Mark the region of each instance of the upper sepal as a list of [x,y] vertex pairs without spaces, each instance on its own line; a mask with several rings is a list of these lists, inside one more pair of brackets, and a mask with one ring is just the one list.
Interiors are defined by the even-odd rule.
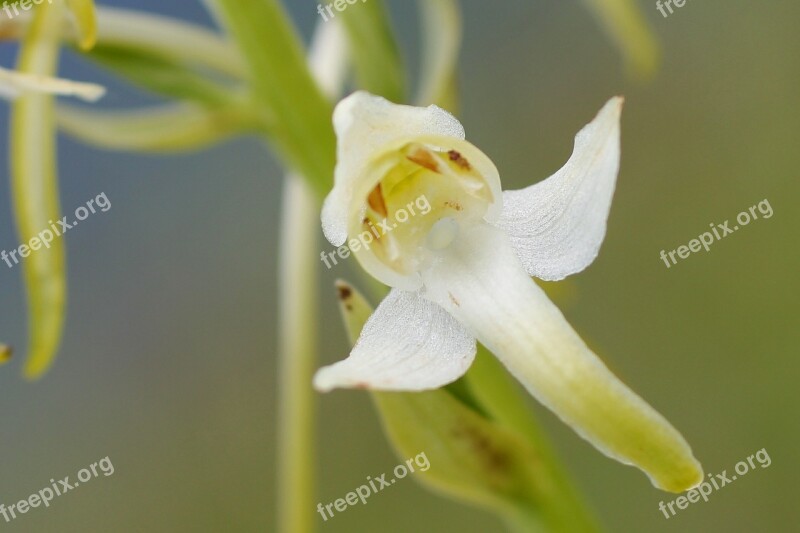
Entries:
[[371,161],[382,155],[382,149],[402,139],[434,135],[464,140],[465,134],[462,124],[449,113],[434,105],[425,108],[394,104],[383,98],[359,90],[344,99],[336,107],[333,117],[334,128],[337,138],[337,163],[334,176],[334,188],[326,199],[322,211],[322,223],[325,236],[334,246],[340,246],[346,241],[348,234],[348,221],[353,199],[353,194]]

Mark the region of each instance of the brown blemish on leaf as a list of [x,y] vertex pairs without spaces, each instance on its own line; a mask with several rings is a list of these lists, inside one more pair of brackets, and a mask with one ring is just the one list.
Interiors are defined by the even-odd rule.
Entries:
[[382,188],[380,182],[371,192],[368,197],[368,203],[371,209],[382,217],[386,217],[388,213],[387,210],[384,197],[382,192]]
[[424,149],[419,149],[407,156],[407,159],[427,169],[440,174],[438,164],[431,153]]
[[464,157],[458,151],[454,150],[450,150],[448,153],[449,158],[453,162],[463,170],[470,170],[471,166],[468,160]]
[[465,425],[461,425],[452,429],[451,433],[454,438],[464,441],[480,459],[482,463],[487,469],[496,474],[506,475],[508,473],[512,463],[511,458],[505,450],[497,448],[489,437],[476,428]]

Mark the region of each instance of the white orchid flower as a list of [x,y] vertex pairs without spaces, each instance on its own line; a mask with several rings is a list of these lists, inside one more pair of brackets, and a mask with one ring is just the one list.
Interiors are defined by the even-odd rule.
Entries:
[[[502,192],[498,171],[490,159],[466,140],[463,127],[452,115],[437,107],[420,108],[397,105],[362,91],[343,100],[333,113],[338,145],[335,184],[323,207],[322,220],[326,238],[337,247],[349,243],[360,263],[371,275],[393,288],[369,319],[348,359],[319,370],[313,382],[319,391],[348,387],[401,391],[417,391],[442,387],[463,375],[474,360],[477,339],[492,351],[529,392],[602,452],[618,461],[640,467],[657,487],[677,493],[702,482],[703,472],[683,437],[663,417],[616,378],[582,340],[530,276],[555,281],[585,269],[595,258],[602,242],[619,167],[621,98],[612,98],[593,121],[577,134],[573,154],[565,166],[550,178],[522,190]],[[425,216],[414,216],[366,246],[355,239],[386,219],[390,221],[399,210],[409,210],[422,194],[432,206]]]
[[12,100],[28,92],[41,93],[78,97],[84,100],[94,102],[104,95],[105,89],[101,86],[95,84],[78,82],[57,78],[15,71],[0,67],[0,98]]

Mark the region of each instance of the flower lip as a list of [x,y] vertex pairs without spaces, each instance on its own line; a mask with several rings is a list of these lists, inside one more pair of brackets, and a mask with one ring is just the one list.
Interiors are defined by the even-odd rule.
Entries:
[[333,121],[337,139],[337,162],[334,175],[334,187],[324,202],[321,219],[325,236],[334,246],[340,246],[346,242],[348,235],[349,208],[354,191],[368,164],[385,146],[399,139],[425,135],[437,135],[448,138],[465,139],[464,127],[453,115],[435,105],[422,108],[392,103],[384,98],[361,91],[357,91],[340,101],[334,111]]
[[[469,142],[457,138],[434,135],[417,135],[394,140],[375,151],[357,180],[349,206],[348,234],[351,239],[358,236],[365,245],[353,251],[362,267],[375,277],[390,286],[407,290],[417,290],[423,285],[419,272],[436,259],[437,253],[443,253],[458,233],[461,226],[485,221],[491,223],[498,219],[502,210],[502,193],[498,170],[489,158]],[[419,212],[414,208],[428,207]],[[418,205],[423,199],[425,206]]]

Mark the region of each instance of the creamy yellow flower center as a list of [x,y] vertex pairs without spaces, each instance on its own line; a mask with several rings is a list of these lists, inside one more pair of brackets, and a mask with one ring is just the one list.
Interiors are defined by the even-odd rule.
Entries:
[[[485,155],[465,141],[443,139],[432,142],[418,141],[408,142],[390,150],[374,160],[369,169],[369,188],[358,192],[360,203],[350,226],[350,237],[358,235],[364,245],[356,254],[362,264],[373,276],[393,286],[398,278],[412,278],[452,244],[464,227],[484,219],[499,195],[499,184],[494,167]],[[478,161],[479,165],[472,164],[473,155]]]

